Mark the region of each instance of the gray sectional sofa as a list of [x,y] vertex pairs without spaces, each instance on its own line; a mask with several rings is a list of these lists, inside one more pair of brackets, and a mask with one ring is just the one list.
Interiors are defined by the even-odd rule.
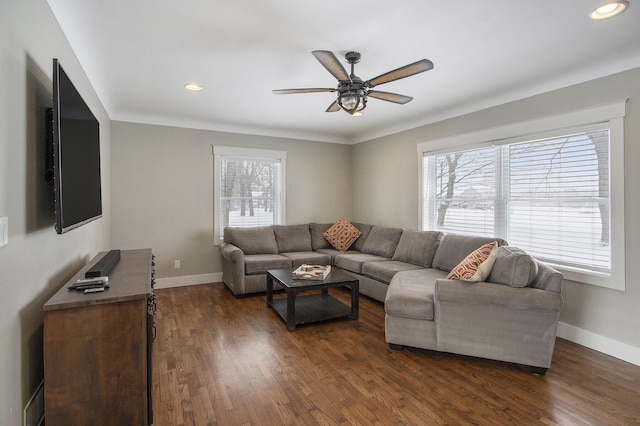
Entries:
[[[397,349],[407,346],[486,358],[531,366],[537,373],[544,373],[551,363],[560,311],[563,304],[561,292],[562,274],[518,249],[507,245],[503,239],[467,236],[428,231],[417,231],[355,223],[362,234],[346,252],[334,250],[322,235],[332,224],[311,223],[250,228],[225,228],[221,250],[224,282],[235,296],[264,292],[266,288],[266,271],[270,269],[295,268],[303,264],[329,264],[342,269],[360,281],[360,293],[385,303],[385,338],[392,348]],[[491,275],[483,282],[470,282],[445,279],[449,272],[470,253],[484,244],[497,240],[499,247]]]

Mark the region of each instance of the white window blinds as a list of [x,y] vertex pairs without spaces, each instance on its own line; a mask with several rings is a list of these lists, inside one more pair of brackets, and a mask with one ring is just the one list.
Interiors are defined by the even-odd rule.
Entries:
[[610,239],[609,226],[610,222],[609,173],[609,129],[598,130],[534,141],[501,146],[503,174],[507,215],[507,238],[510,244],[523,248],[539,258],[563,265],[603,272],[610,272]]
[[247,227],[264,226],[283,223],[284,211],[284,182],[286,153],[278,151],[229,147],[214,147],[214,224],[215,241],[222,241],[224,228],[228,226],[235,227]]
[[273,225],[278,222],[279,212],[278,198],[280,190],[279,186],[280,166],[279,160],[254,160],[230,158],[224,158],[221,162],[221,178],[220,217],[222,229],[226,226],[244,227]]
[[501,145],[433,154],[425,153],[423,162],[424,190],[423,212],[424,228],[456,233],[503,237],[510,245],[519,247],[540,259],[556,264],[588,271],[607,273],[611,271],[610,231],[609,128],[605,125],[587,130],[538,139],[519,138],[517,142],[501,141]]
[[496,187],[495,148],[490,148],[471,150],[441,154],[425,158],[429,172],[426,176],[425,188],[432,182],[432,198],[427,204],[432,228],[447,232],[492,236],[495,235],[494,222]]

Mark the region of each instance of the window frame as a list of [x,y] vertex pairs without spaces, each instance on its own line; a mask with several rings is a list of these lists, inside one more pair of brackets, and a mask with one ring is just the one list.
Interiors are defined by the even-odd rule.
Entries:
[[417,145],[419,177],[419,200],[418,205],[420,229],[428,229],[424,213],[425,201],[429,195],[425,193],[423,159],[425,155],[432,155],[506,144],[558,135],[568,130],[606,123],[610,130],[609,153],[610,174],[609,179],[610,191],[611,273],[602,273],[553,264],[568,280],[604,287],[625,292],[625,243],[624,180],[624,118],[626,110],[626,100],[617,102],[510,124],[418,143]]
[[280,191],[277,198],[278,203],[277,214],[275,218],[276,224],[284,224],[286,216],[286,164],[287,152],[278,150],[225,146],[212,146],[214,161],[213,170],[214,206],[213,217],[214,245],[217,246],[223,243],[223,229],[220,228],[219,213],[221,205],[220,201],[221,191],[220,187],[222,180],[220,174],[222,170],[221,164],[223,159],[239,159],[253,161],[267,160],[272,161],[278,161],[280,164],[280,180],[279,185]]

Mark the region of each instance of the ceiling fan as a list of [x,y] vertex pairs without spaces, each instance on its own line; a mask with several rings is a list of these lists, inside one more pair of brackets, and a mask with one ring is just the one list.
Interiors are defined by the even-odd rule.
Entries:
[[335,112],[341,109],[353,116],[361,115],[366,106],[367,98],[370,97],[400,104],[409,103],[414,98],[394,93],[372,90],[375,86],[411,76],[434,68],[432,61],[424,59],[388,72],[369,80],[364,81],[354,73],[354,65],[360,61],[361,54],[355,51],[347,52],[345,56],[346,61],[351,65],[350,75],[331,51],[317,50],[312,52],[315,58],[338,80],[338,88],[312,88],[290,89],[278,89],[271,91],[275,94],[291,94],[325,92],[338,92],[338,97],[328,108],[325,112]]

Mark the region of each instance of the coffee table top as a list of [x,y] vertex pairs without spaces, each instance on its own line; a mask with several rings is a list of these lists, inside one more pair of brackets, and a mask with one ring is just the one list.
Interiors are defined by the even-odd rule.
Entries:
[[330,272],[324,280],[319,280],[293,279],[292,276],[293,269],[280,269],[268,270],[267,273],[273,277],[277,281],[281,284],[286,287],[292,288],[309,287],[347,282],[356,281],[357,279],[349,275],[340,269],[332,267]]

